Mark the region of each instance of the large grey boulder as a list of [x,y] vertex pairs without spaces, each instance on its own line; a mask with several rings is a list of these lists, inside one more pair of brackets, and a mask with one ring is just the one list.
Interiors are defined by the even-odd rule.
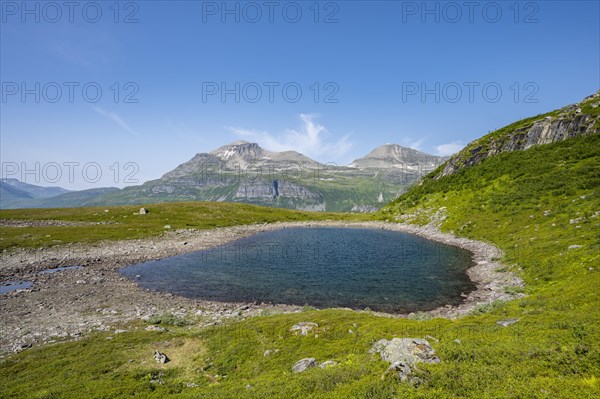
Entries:
[[417,363],[437,363],[441,360],[435,355],[435,351],[426,339],[411,338],[394,338],[391,340],[381,339],[374,344],[368,353],[379,353],[382,360],[390,363],[390,367],[388,368],[388,372],[397,372],[398,377],[403,381],[410,380],[411,373]]
[[296,373],[300,373],[305,371],[310,368],[315,367],[318,365],[315,358],[304,358],[295,363],[293,367],[292,368],[292,372]]

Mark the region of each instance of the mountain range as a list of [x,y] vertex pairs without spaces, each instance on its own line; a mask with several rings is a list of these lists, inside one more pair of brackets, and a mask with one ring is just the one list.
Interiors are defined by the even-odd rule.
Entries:
[[423,176],[440,166],[447,158],[431,155],[395,144],[388,144],[378,147],[363,157],[355,160],[348,166],[321,163],[295,151],[272,152],[264,149],[257,144],[244,141],[237,141],[207,153],[198,153],[190,160],[181,164],[158,179],[120,190],[115,188],[102,188],[71,192],[57,187],[50,193],[51,188],[39,187],[38,191],[49,193],[44,196],[34,196],[29,192],[14,192],[19,182],[15,179],[4,179],[1,187],[0,208],[64,207],[139,204],[179,201],[221,201],[240,202],[302,210],[367,212],[376,210],[402,193]]
[[198,153],[190,160],[181,164],[158,179],[122,189],[112,188],[99,188],[73,192],[57,187],[41,187],[9,179],[0,179],[0,209],[120,205],[183,201],[219,201],[240,202],[302,210],[350,212],[372,212],[393,200],[430,172],[430,178],[439,179],[477,165],[486,159],[503,153],[526,150],[537,145],[562,141],[572,137],[591,135],[600,131],[600,91],[578,102],[554,111],[518,121],[471,142],[461,151],[449,158],[434,156],[395,144],[384,144],[346,166],[320,163],[296,151],[273,152],[264,149],[255,143],[237,141],[207,153]]

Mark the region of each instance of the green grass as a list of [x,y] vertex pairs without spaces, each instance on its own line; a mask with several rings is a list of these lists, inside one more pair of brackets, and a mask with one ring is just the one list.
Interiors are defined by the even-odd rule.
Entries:
[[145,215],[136,215],[141,206],[84,207],[79,208],[35,209],[0,210],[0,219],[56,220],[95,223],[100,222],[104,224],[76,226],[1,227],[0,232],[0,249],[8,249],[16,247],[40,247],[75,242],[92,243],[104,240],[112,240],[133,239],[157,236],[168,230],[163,227],[168,224],[172,229],[202,229],[283,221],[332,220],[365,220],[369,215],[311,212],[307,212],[235,203],[193,202],[179,202],[147,205],[149,213]]
[[[157,397],[176,398],[494,398],[589,398],[600,397],[600,316],[598,288],[600,284],[600,213],[600,134],[496,156],[457,174],[436,180],[429,177],[376,215],[377,219],[427,224],[443,206],[448,217],[440,223],[441,229],[461,236],[492,242],[505,252],[503,263],[527,282],[524,299],[478,307],[472,314],[459,320],[431,319],[419,313],[410,319],[383,318],[368,312],[305,309],[301,313],[263,316],[204,329],[194,326],[170,327],[168,333],[153,333],[140,330],[116,335],[108,341],[104,332],[79,341],[38,347],[10,357],[0,364],[1,398]],[[415,387],[390,377],[381,378],[388,365],[367,353],[372,343],[384,337],[428,337],[442,362],[419,367],[417,374],[423,382]],[[291,374],[292,365],[303,357],[338,361],[338,366]],[[316,335],[294,336],[287,330],[300,320],[319,323]],[[172,358],[174,362],[158,366],[151,358],[155,347]],[[518,323],[502,328],[496,321],[518,317]],[[149,382],[160,377],[164,385]],[[264,357],[265,350],[280,350]],[[189,381],[199,386],[187,389]],[[569,250],[574,243],[582,247]]]
[[[522,145],[529,130],[535,123],[547,117],[556,118],[562,118],[565,122],[573,119],[579,115],[588,115],[595,120],[592,131],[596,133],[600,133],[600,106],[598,106],[599,98],[593,98],[579,104],[580,110],[580,114],[576,113],[576,109],[570,106],[542,114],[520,120],[492,132],[480,138],[473,141],[457,154],[451,157],[450,162],[458,166],[463,167],[468,165],[468,161],[472,161],[476,158],[485,158],[492,149],[496,151],[502,148],[505,144],[510,143]],[[437,176],[444,169],[442,164],[432,176]],[[479,160],[475,159],[475,163],[479,163]]]

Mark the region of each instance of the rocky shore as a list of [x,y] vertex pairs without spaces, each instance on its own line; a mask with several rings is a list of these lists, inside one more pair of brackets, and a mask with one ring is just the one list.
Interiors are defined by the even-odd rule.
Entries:
[[[463,316],[478,306],[498,300],[509,300],[516,296],[505,292],[507,287],[522,285],[522,281],[513,274],[504,270],[498,260],[502,255],[500,250],[489,244],[457,237],[443,233],[431,226],[420,227],[412,225],[378,222],[347,223],[343,222],[287,222],[282,223],[240,226],[210,230],[185,230],[169,231],[158,237],[135,240],[104,242],[91,245],[76,244],[38,249],[20,249],[2,253],[0,265],[0,283],[19,281],[32,281],[33,287],[0,295],[0,353],[18,351],[27,347],[63,339],[75,339],[95,331],[117,331],[128,321],[166,314],[185,316],[196,319],[199,325],[215,325],[232,318],[240,319],[268,313],[301,311],[301,307],[259,303],[226,303],[205,301],[145,290],[119,274],[118,270],[128,265],[210,248],[261,232],[286,228],[324,226],[377,228],[405,232],[469,250],[473,253],[473,266],[466,272],[478,288],[467,295],[460,306],[446,306],[427,312],[430,316],[452,318]],[[67,266],[81,266],[52,273],[40,273],[45,270]],[[388,317],[406,317],[410,315],[379,314]]]

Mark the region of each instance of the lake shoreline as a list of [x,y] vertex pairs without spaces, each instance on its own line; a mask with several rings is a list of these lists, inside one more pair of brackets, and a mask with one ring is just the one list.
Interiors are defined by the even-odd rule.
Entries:
[[[458,306],[448,305],[428,311],[418,312],[429,317],[457,318],[467,314],[477,307],[497,301],[511,300],[523,295],[508,294],[505,289],[523,285],[522,281],[497,261],[503,253],[493,245],[444,233],[432,226],[419,226],[375,221],[363,222],[325,222],[291,222],[227,227],[210,230],[184,230],[168,231],[161,236],[135,240],[66,245],[42,249],[20,249],[3,253],[0,271],[0,282],[22,280],[34,282],[33,288],[3,294],[0,298],[0,353],[16,351],[31,344],[47,343],[62,339],[75,339],[95,331],[112,331],[131,320],[148,318],[154,315],[166,313],[200,318],[205,326],[218,324],[230,319],[242,319],[268,313],[301,312],[302,306],[256,303],[230,303],[206,301],[142,289],[134,282],[123,277],[117,270],[125,266],[211,248],[262,232],[297,227],[358,227],[390,230],[413,234],[435,241],[469,250],[473,255],[473,266],[466,272],[477,288],[468,294]],[[40,272],[46,269],[76,265],[82,268],[48,274]],[[414,317],[414,314],[393,314],[372,312],[383,317]]]

